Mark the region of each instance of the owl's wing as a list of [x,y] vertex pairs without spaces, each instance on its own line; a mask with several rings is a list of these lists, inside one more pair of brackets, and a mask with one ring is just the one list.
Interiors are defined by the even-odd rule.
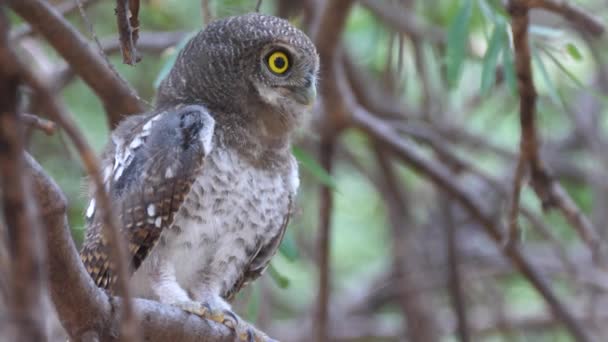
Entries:
[[[178,211],[203,165],[204,159],[211,149],[215,122],[203,106],[187,106],[180,108],[127,120],[123,127],[119,126],[112,138],[112,142],[106,154],[104,174],[104,180],[112,202],[114,213],[118,215],[122,233],[128,239],[129,265],[132,273],[137,269],[157,243],[163,229],[171,226]],[[81,253],[81,257],[88,272],[99,287],[111,290],[118,277],[110,260],[108,240],[104,235],[102,218],[93,198],[86,212],[87,220],[87,232]]]
[[222,296],[230,302],[236,294],[250,283],[260,277],[264,272],[268,266],[272,258],[276,253],[282,241],[292,213],[293,205],[293,195],[288,196],[288,210],[283,219],[282,226],[276,235],[266,244],[261,246],[252,257],[244,273],[231,289],[230,289]]

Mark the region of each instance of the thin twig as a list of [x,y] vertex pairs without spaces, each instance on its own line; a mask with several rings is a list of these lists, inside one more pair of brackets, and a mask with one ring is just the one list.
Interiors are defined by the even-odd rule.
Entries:
[[[513,39],[515,54],[515,63],[520,101],[520,119],[521,133],[520,152],[521,164],[525,163],[530,167],[531,179],[531,184],[541,201],[545,209],[553,207],[558,208],[590,249],[594,256],[594,260],[599,264],[605,265],[606,261],[604,246],[595,228],[557,181],[552,177],[541,160],[539,149],[540,143],[537,135],[535,111],[537,95],[532,76],[531,57],[528,35],[529,17],[528,12],[532,6],[548,2],[542,1],[511,0],[508,5],[511,16]],[[513,207],[517,207],[515,202]]]
[[[328,337],[329,307],[330,277],[331,273],[330,266],[330,260],[331,222],[333,203],[333,198],[332,189],[327,186],[322,186],[320,191],[319,214],[319,229],[317,239],[318,252],[319,278],[317,305],[317,311],[315,317],[315,328],[316,336],[315,341],[324,342],[328,342]],[[327,172],[331,174],[334,155],[334,151],[335,141],[330,138],[321,142],[319,147],[320,157],[320,164]]]
[[21,113],[20,118],[24,125],[33,127],[39,129],[47,135],[52,136],[56,131],[56,124],[53,122],[39,117],[35,115],[26,113]]
[[428,309],[432,305],[426,305],[424,298],[409,293],[406,288],[416,286],[416,280],[412,271],[410,265],[419,260],[412,260],[415,254],[408,251],[412,245],[407,238],[412,239],[413,234],[407,234],[406,229],[414,229],[414,221],[409,213],[405,196],[401,190],[394,169],[386,153],[379,144],[374,144],[374,151],[381,173],[376,181],[382,194],[388,210],[388,216],[392,231],[393,240],[392,244],[393,268],[395,276],[401,279],[398,286],[398,295],[399,303],[404,315],[407,319],[407,333],[410,341],[440,341],[441,337],[438,333],[438,328],[434,313]]
[[139,8],[139,0],[117,0],[116,3],[115,13],[117,18],[117,24],[119,32],[119,37],[123,58],[123,63],[130,65],[134,65],[141,60],[136,48],[138,38],[139,24],[138,16]]
[[[350,102],[350,107],[354,124],[370,135],[387,145],[393,150],[395,154],[416,171],[442,188],[462,205],[481,225],[498,245],[503,243],[502,229],[496,225],[493,219],[485,214],[475,199],[464,189],[462,185],[454,181],[451,173],[442,166],[428,159],[421,156],[386,124],[372,115],[364,109]],[[589,334],[577,321],[567,306],[562,303],[540,272],[526,256],[517,244],[509,244],[503,251],[512,262],[545,299],[557,317],[564,322],[570,332],[581,341],[591,341]]]
[[562,0],[526,0],[526,5],[528,9],[543,9],[557,13],[593,35],[597,37],[601,36],[605,30],[605,25],[601,19],[590,14],[578,6],[572,4],[568,1]]
[[257,3],[255,8],[255,12],[259,13],[260,11],[260,9],[262,4],[262,0],[257,0]]
[[[103,45],[100,41],[94,29],[93,25],[88,16],[81,0],[74,0],[77,2],[80,14],[87,27],[88,30],[98,49],[99,54],[103,57],[107,66],[117,78],[124,83],[126,87],[132,91],[131,95],[137,98],[141,102],[146,103],[146,105],[151,106],[148,102],[144,100],[129,86],[128,81],[124,78],[120,74],[109,59],[106,53]],[[137,31],[136,37],[139,37],[139,31]],[[122,41],[120,41],[121,49],[122,51]],[[115,42],[115,39],[111,40]]]
[[145,112],[145,106],[139,101],[131,87],[120,80],[108,69],[102,57],[88,44],[87,40],[46,1],[42,0],[10,0],[9,3],[13,10],[22,17],[49,42],[74,70],[93,90],[101,99],[107,112],[112,127],[120,121],[124,115]]
[[[10,32],[10,39],[13,41],[17,41],[24,38],[32,35],[36,31],[33,31],[31,26],[27,24],[22,24],[21,26],[17,27]],[[73,0],[66,0],[56,6],[58,12],[65,16],[69,15],[78,8],[78,4]],[[82,6],[88,7],[99,0],[81,0]]]
[[458,240],[457,227],[453,220],[452,206],[448,203],[444,196],[440,201],[442,204],[442,210],[444,213],[444,225],[446,230],[447,258],[448,271],[447,280],[448,288],[456,316],[457,320],[457,331],[461,342],[469,342],[471,339],[469,328],[468,312],[462,284],[462,278],[460,260],[460,252],[458,246]]

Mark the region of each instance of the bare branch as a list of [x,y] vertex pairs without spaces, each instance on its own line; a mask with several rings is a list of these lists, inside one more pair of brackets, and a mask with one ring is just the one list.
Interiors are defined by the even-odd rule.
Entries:
[[[135,94],[134,90],[114,75],[107,67],[102,57],[88,43],[85,38],[66,21],[47,1],[39,0],[12,0],[8,2],[13,9],[44,37],[71,66],[74,70],[93,90],[100,98],[108,114],[111,123],[118,123],[124,115],[142,112],[146,109]],[[51,26],[54,30],[48,30]]]
[[[363,109],[351,103],[352,118],[356,125],[371,136],[389,146],[396,155],[420,174],[442,188],[462,205],[482,226],[497,244],[501,245],[503,240],[501,232],[502,228],[498,227],[490,217],[483,213],[480,206],[459,183],[455,182],[450,173],[446,169],[432,161],[422,157],[395,133],[392,128]],[[503,250],[505,254],[544,298],[550,306],[557,317],[565,323],[571,333],[582,341],[591,341],[589,334],[580,326],[567,306],[563,304],[535,266],[526,256],[517,244],[510,244]]]
[[[409,213],[405,197],[401,190],[396,177],[393,166],[381,146],[375,145],[374,150],[381,172],[377,181],[380,191],[385,194],[384,198],[388,211],[388,217],[391,225],[393,240],[392,246],[393,262],[393,271],[396,277],[402,278],[398,286],[399,291],[398,298],[401,309],[406,319],[407,333],[410,341],[440,341],[441,337],[438,333],[438,329],[433,312],[429,309],[430,305],[426,305],[424,299],[417,295],[413,295],[407,291],[407,287],[414,286],[416,282],[414,279],[411,264],[417,260],[412,260],[415,253],[407,252],[413,244],[408,240],[413,238],[413,234],[409,234],[405,230],[414,228],[414,221]],[[405,226],[407,221],[410,227]]]
[[[22,24],[22,25],[14,29],[10,33],[10,38],[12,41],[16,41],[32,35],[36,31],[33,31],[31,26],[27,24]],[[78,4],[72,0],[66,0],[56,6],[58,12],[65,16],[72,13],[78,8]],[[84,8],[85,8],[93,4],[99,0],[83,0],[80,2]]]
[[40,228],[35,201],[31,196],[29,175],[23,173],[23,129],[18,112],[18,88],[21,81],[8,40],[9,23],[5,8],[0,9],[0,94],[0,165],[0,199],[6,224],[7,236],[10,259],[9,295],[7,299],[9,318],[14,321],[9,327],[15,341],[42,341],[46,339],[41,308],[46,281],[46,271],[42,264],[46,253],[43,247],[44,231]]
[[[125,301],[117,297],[109,298],[105,292],[96,287],[84,268],[71,237],[66,215],[67,203],[64,195],[56,184],[28,154],[26,158],[27,169],[32,173],[33,191],[40,204],[41,212],[48,234],[48,257],[51,294],[62,324],[75,341],[90,341],[95,339],[105,341],[115,341],[118,335],[117,329],[121,324],[121,317],[115,313],[124,311]],[[209,342],[232,341],[234,338],[226,327],[197,317],[174,307],[163,305],[157,302],[134,298],[133,305],[144,340],[152,342],[171,341],[193,342],[198,341]]]
[[[528,12],[532,5],[543,3],[543,1],[512,0],[508,4],[512,19],[512,29],[515,54],[515,63],[518,80],[518,88],[520,99],[520,123],[521,127],[520,160],[514,186],[514,197],[513,208],[517,208],[518,191],[518,183],[522,178],[524,163],[530,167],[532,186],[543,204],[544,208],[555,207],[559,209],[584,242],[588,245],[597,263],[606,263],[604,247],[598,233],[591,223],[570,198],[568,194],[550,174],[542,162],[539,152],[540,143],[537,134],[535,113],[536,101],[537,96],[532,75],[531,58],[528,37],[529,16]],[[516,220],[512,214],[517,210],[511,210],[512,215],[511,219],[512,227],[516,227]]]
[[136,48],[138,38],[139,26],[139,21],[138,17],[139,9],[139,0],[116,0],[116,6],[115,13],[117,17],[117,23],[119,32],[119,36],[123,58],[123,63],[131,65],[134,65],[141,60]]
[[111,246],[111,260],[116,266],[118,277],[117,289],[118,294],[127,299],[122,307],[125,311],[122,314],[123,337],[132,341],[136,340],[136,330],[135,317],[129,300],[130,296],[128,282],[129,277],[126,262],[126,247],[120,235],[117,217],[112,214],[110,200],[105,188],[99,167],[99,161],[72,119],[66,114],[64,109],[47,87],[34,73],[14,56],[12,64],[23,80],[33,88],[48,111],[49,115],[62,127],[73,142],[81,157],[85,167],[96,188],[96,199],[100,206],[104,224],[104,233],[106,233]]
[[468,310],[465,299],[462,283],[462,278],[460,260],[460,252],[458,248],[458,240],[457,227],[453,219],[452,207],[445,198],[441,198],[442,210],[444,213],[444,225],[446,229],[447,261],[449,268],[447,276],[447,282],[454,310],[456,314],[457,322],[457,331],[461,342],[469,342],[471,339],[469,328]]
[[56,130],[56,124],[51,121],[43,119],[35,115],[31,114],[23,113],[20,118],[24,125],[34,127],[42,131],[47,135],[53,135]]
[[605,26],[601,19],[594,16],[588,13],[580,7],[573,5],[568,1],[562,0],[528,0],[524,2],[528,9],[542,9],[554,12],[562,16],[588,32],[597,37],[601,36],[605,30]]

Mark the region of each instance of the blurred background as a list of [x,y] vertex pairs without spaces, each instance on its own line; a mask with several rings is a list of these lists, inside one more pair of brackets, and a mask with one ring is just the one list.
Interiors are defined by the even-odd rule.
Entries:
[[[300,163],[302,182],[294,216],[280,251],[263,277],[238,296],[235,310],[271,336],[284,341],[313,341],[318,339],[319,319],[326,310],[328,341],[574,341],[565,325],[559,320],[529,280],[503,256],[502,247],[489,237],[473,215],[454,196],[377,139],[343,119],[329,120],[325,83],[335,81],[321,69],[320,104],[311,110],[309,123],[298,134],[294,151]],[[473,199],[497,227],[506,225],[520,138],[519,109],[509,15],[500,0],[360,0],[348,8],[336,59],[358,103],[396,133],[396,138],[423,159],[432,162]],[[542,138],[541,158],[603,239],[608,236],[608,123],[606,119],[608,99],[608,41],[547,11],[533,11],[530,32],[534,79],[538,93],[538,133]],[[523,185],[519,218],[521,250],[563,305],[569,309],[582,328],[607,341],[608,275],[592,258],[590,250],[561,213],[540,200],[531,187]],[[145,0],[141,2],[139,50],[143,60],[133,67],[121,63],[113,1],[82,1],[93,30],[115,68],[149,104],[154,102],[155,87],[170,68],[180,46],[210,18],[254,12],[258,1]],[[110,129],[102,103],[39,36],[28,30],[17,16],[13,16],[13,38],[19,51],[46,79],[51,80],[90,143],[100,152],[108,138]],[[84,222],[84,171],[77,154],[61,132],[50,137],[34,132],[29,149],[69,197],[69,217],[76,243],[82,242]],[[263,0],[259,12],[284,16],[308,33],[331,0]],[[49,1],[62,7],[68,20],[92,41],[91,29],[71,1]],[[608,3],[604,0],[571,0],[604,21],[608,16]],[[332,159],[318,162],[320,156]]]

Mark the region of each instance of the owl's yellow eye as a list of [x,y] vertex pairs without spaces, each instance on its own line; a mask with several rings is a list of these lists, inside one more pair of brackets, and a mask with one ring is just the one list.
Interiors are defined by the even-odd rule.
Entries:
[[289,58],[285,52],[279,51],[275,51],[269,55],[267,62],[269,69],[274,73],[279,75],[284,73],[288,70],[289,66]]

